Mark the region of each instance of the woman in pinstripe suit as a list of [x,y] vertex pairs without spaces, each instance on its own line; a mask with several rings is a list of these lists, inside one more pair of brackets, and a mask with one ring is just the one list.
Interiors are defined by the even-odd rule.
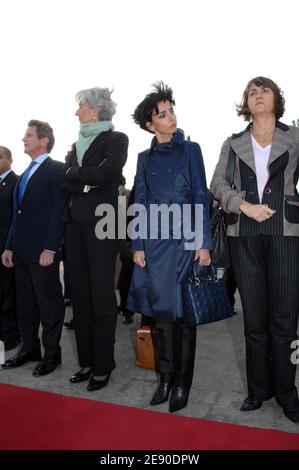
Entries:
[[[211,182],[211,190],[215,198],[219,200],[223,208],[228,214],[228,236],[233,268],[241,297],[244,315],[246,347],[246,359],[248,394],[241,407],[241,411],[250,411],[260,408],[264,400],[268,400],[275,396],[285,415],[295,423],[299,423],[299,403],[297,390],[295,385],[296,365],[291,361],[292,347],[296,346],[299,305],[299,198],[296,188],[298,177],[299,145],[299,129],[282,123],[278,120],[284,115],[285,105],[283,95],[279,88],[270,78],[256,77],[249,82],[243,94],[241,104],[237,107],[238,115],[251,122],[243,132],[233,135],[224,142],[219,160]],[[226,179],[226,171],[229,153],[235,155],[234,185],[230,186]]]

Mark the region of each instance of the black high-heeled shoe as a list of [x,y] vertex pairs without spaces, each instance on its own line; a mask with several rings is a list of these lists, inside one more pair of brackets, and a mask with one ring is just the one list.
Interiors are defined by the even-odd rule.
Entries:
[[181,386],[174,386],[172,390],[172,391],[169,402],[169,412],[173,413],[187,406],[189,396],[190,388],[191,387]]
[[69,381],[72,383],[79,383],[83,381],[85,381],[89,378],[92,371],[92,369],[91,367],[88,371],[84,372],[82,370],[84,369],[81,369],[70,378]]
[[281,405],[284,414],[289,420],[297,424],[299,423],[299,402],[298,398],[294,398],[291,400],[283,400],[278,397],[276,397],[276,402],[277,402],[280,407]]
[[245,398],[240,408],[240,410],[244,412],[249,411],[257,410],[257,409],[261,408],[263,402],[260,400],[256,400],[248,396],[249,397]]
[[167,401],[173,385],[173,380],[172,376],[169,376],[161,375],[159,384],[155,391],[153,396],[150,402],[150,405],[153,406],[161,404]]
[[95,391],[100,389],[103,388],[108,385],[110,378],[111,373],[109,373],[104,380],[97,380],[92,376],[89,381],[87,388],[88,391]]

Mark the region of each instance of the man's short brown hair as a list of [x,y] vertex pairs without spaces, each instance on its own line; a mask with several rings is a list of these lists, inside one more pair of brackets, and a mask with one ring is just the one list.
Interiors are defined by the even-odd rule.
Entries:
[[48,122],[44,122],[39,120],[33,120],[33,119],[28,122],[28,127],[35,127],[39,139],[46,138],[44,137],[48,138],[48,142],[47,151],[50,153],[54,145],[55,141],[53,130],[49,124]]

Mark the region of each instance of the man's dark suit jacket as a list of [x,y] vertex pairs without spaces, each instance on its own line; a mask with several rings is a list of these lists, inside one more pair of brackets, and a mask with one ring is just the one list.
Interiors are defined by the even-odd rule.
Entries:
[[13,194],[13,191],[17,181],[18,181],[18,177],[12,170],[4,179],[0,184],[0,255],[4,250],[5,244],[11,224],[12,220]]
[[56,259],[59,259],[61,251],[61,245],[63,237],[63,224],[61,219],[66,197],[62,191],[58,188],[59,177],[64,165],[60,162],[52,160],[49,156],[39,167],[28,181],[20,207],[18,204],[18,189],[19,183],[15,186],[13,206],[13,218],[5,248],[13,251],[14,260],[26,263],[34,263],[39,261],[40,254],[46,249],[50,250],[56,253]]
[[[128,138],[125,134],[114,131],[108,131],[102,133],[95,139],[87,150],[83,158],[82,167],[79,167],[77,157],[75,144],[66,159],[65,171],[69,170],[60,183],[60,188],[65,191],[69,191],[69,196],[68,203],[64,212],[63,219],[66,223],[70,221],[70,216],[75,220],[82,223],[96,223],[98,219],[95,215],[95,210],[98,205],[102,203],[112,204],[113,208],[117,206],[118,188],[122,173],[122,169],[126,161],[127,157]],[[85,185],[89,185],[93,187],[88,192],[84,192]]]

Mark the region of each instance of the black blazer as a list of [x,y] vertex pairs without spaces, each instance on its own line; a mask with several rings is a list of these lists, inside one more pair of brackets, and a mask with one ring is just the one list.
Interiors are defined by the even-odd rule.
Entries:
[[66,196],[58,187],[58,183],[64,164],[60,162],[53,160],[49,157],[42,163],[29,180],[24,193],[20,207],[18,204],[18,189],[19,183],[16,184],[13,197],[13,216],[12,223],[7,240],[5,248],[13,251],[14,259],[22,262],[29,263],[38,262],[41,252],[46,249],[56,252],[56,259],[60,258],[64,227],[61,220],[63,208],[65,204]]
[[18,177],[12,170],[4,179],[0,184],[0,249],[1,255],[3,251],[11,223],[12,219],[13,193],[15,185],[18,180]]
[[[62,190],[68,192],[68,200],[63,215],[63,222],[69,222],[71,218],[78,222],[87,223],[94,223],[98,220],[95,215],[95,211],[97,206],[102,203],[108,203],[117,208],[118,187],[122,173],[122,169],[126,162],[127,158],[128,138],[125,134],[110,130],[99,135],[92,143],[84,155],[81,168],[78,163],[75,144],[66,158],[65,169],[64,174],[59,185]],[[85,193],[86,185],[93,187]]]

